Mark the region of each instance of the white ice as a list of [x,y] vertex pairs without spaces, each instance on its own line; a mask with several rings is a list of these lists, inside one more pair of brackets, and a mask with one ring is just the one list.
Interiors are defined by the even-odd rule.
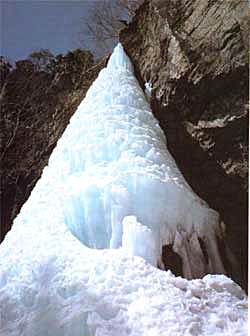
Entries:
[[144,90],[146,98],[147,98],[147,99],[149,103],[152,95],[152,88],[153,90],[152,85],[150,82],[146,82],[144,86],[145,86],[145,90]]
[[[160,258],[162,245],[173,243],[175,251],[182,257],[184,273],[188,278],[200,276],[207,272],[224,272],[219,256],[215,238],[220,232],[219,215],[192,191],[181,174],[166,147],[165,136],[153,116],[143,93],[134,77],[132,65],[120,44],[115,48],[106,69],[102,70],[73,117],[54,151],[40,179],[0,247],[0,336],[118,336],[224,335],[246,335],[247,301],[244,292],[231,280],[223,275],[207,275],[203,279],[187,280],[154,267]],[[209,258],[209,265],[205,264],[198,238],[204,239]]]
[[[219,218],[218,213],[208,207],[206,203],[194,194],[176,166],[175,162],[167,150],[165,136],[157,121],[153,116],[145,97],[133,74],[133,66],[119,44],[111,57],[107,68],[101,71],[98,78],[93,84],[72,119],[51,157],[48,170],[49,178],[54,178],[54,189],[60,189],[57,196],[61,202],[66,224],[74,235],[90,248],[117,248],[121,246],[123,229],[122,222],[125,216],[135,216],[140,223],[152,230],[151,238],[156,248],[152,250],[152,264],[156,264],[161,255],[162,245],[167,244],[174,244],[174,250],[182,257],[184,274],[189,278],[201,276],[209,272],[225,273],[218,253],[215,237],[220,234]],[[198,238],[204,239],[209,258],[209,265],[205,262]]]

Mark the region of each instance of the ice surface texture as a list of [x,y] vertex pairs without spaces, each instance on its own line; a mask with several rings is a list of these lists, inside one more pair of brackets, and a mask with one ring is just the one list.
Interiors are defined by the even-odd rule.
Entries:
[[[66,224],[74,235],[90,248],[119,248],[122,244],[122,235],[126,230],[126,225],[121,225],[125,216],[135,216],[140,223],[151,230],[149,245],[157,247],[150,249],[143,249],[146,253],[145,258],[155,265],[160,258],[163,244],[174,244],[174,249],[182,258],[185,277],[191,278],[204,275],[208,272],[224,273],[217,249],[215,237],[219,232],[219,215],[196,195],[192,191],[184,179],[167,149],[165,137],[157,121],[153,116],[144,94],[133,74],[133,66],[119,44],[110,58],[107,68],[101,71],[98,78],[92,85],[64,133],[50,159],[48,173],[55,178],[55,183],[63,188],[58,194],[64,214]],[[199,236],[204,240],[209,257],[209,263],[207,266],[198,240]],[[138,250],[138,244],[145,244],[136,232],[137,239],[130,240],[137,246],[129,250]],[[133,237],[134,233],[130,226],[129,231]]]
[[[174,243],[174,249],[182,256],[186,276],[200,276],[206,269],[223,273],[214,237],[220,232],[218,215],[193,193],[180,173],[166,147],[164,135],[153,115],[133,74],[133,67],[119,44],[110,59],[108,67],[101,72],[76,112],[54,151],[43,174],[0,247],[0,336],[121,336],[246,335],[246,323],[247,303],[244,293],[234,282],[222,275],[208,275],[202,279],[189,281],[155,268],[163,243]],[[205,265],[197,237],[204,239],[209,255],[209,265]]]

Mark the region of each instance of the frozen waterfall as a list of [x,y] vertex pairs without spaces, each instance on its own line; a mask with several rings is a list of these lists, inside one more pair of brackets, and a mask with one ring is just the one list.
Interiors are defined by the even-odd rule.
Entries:
[[[55,183],[63,187],[63,191],[58,194],[64,211],[65,221],[71,232],[90,248],[119,248],[122,244],[122,237],[129,230],[133,243],[137,246],[129,250],[138,250],[138,244],[143,244],[145,231],[138,233],[138,225],[127,225],[126,216],[134,216],[150,233],[145,241],[152,240],[149,245],[155,247],[144,249],[145,254],[141,256],[156,266],[160,261],[162,246],[166,244],[173,244],[173,250],[182,257],[184,275],[189,278],[200,276],[208,272],[224,273],[224,271],[217,248],[216,235],[220,235],[219,215],[213,210],[193,192],[181,174],[166,147],[166,139],[146,100],[143,92],[133,74],[133,66],[120,44],[115,49],[106,68],[102,70],[79,107],[53,153],[49,165],[49,174],[55,177]],[[206,264],[198,239],[203,238],[209,257],[209,265]]]
[[[188,278],[203,276],[207,272],[224,273],[216,242],[216,236],[220,236],[220,223],[218,213],[212,209],[193,192],[181,174],[167,149],[165,136],[157,121],[153,116],[147,101],[133,74],[133,66],[119,43],[113,53],[106,68],[102,70],[75,113],[50,158],[49,163],[0,247],[0,336],[173,336],[183,336],[246,335],[247,299],[241,288],[224,275],[207,275],[203,279],[189,280],[174,276],[170,271],[165,272],[153,266],[161,263],[162,245],[173,244],[173,250],[182,257],[184,274]],[[208,255],[208,263],[204,257],[199,239],[203,239]]]

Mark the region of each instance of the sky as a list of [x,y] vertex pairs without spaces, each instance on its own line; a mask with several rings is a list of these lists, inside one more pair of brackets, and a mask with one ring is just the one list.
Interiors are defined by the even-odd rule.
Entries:
[[[69,0],[65,1],[57,0],[52,0],[48,1],[42,0],[0,0],[0,55],[6,57],[9,61],[13,62],[17,60],[24,59],[34,50],[49,49],[53,54],[64,53],[70,50],[78,48],[91,47],[91,43],[83,27],[84,18],[88,16],[88,11],[93,1],[79,0],[81,1]],[[84,45],[80,41],[85,34]]]

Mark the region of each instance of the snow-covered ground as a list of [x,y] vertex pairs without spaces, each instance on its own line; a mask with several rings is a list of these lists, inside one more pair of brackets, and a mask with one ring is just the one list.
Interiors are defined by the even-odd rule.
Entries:
[[[220,273],[224,271],[217,249],[215,237],[222,232],[218,214],[195,194],[184,179],[167,149],[165,137],[153,115],[142,91],[133,75],[133,67],[119,44],[112,55],[107,68],[102,70],[79,107],[51,156],[49,164],[0,247],[0,336],[68,336],[124,336],[243,335],[247,335],[247,299],[241,288],[224,275],[207,275],[201,279],[189,280],[174,276],[170,271],[165,272],[154,267],[160,261],[162,244],[173,243],[175,251],[182,257],[184,274],[188,277],[200,276],[208,271]],[[210,263],[205,262],[198,238],[204,239]]]

